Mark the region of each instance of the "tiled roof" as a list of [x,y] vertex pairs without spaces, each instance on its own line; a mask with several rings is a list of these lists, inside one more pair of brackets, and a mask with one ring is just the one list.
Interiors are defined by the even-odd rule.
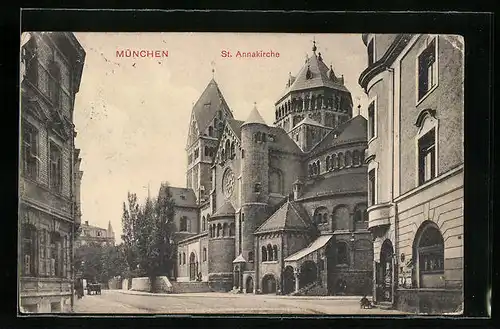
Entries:
[[331,193],[358,192],[367,192],[367,175],[364,173],[339,173],[339,174],[315,181],[314,183],[304,186],[304,194],[299,198],[305,198],[319,196]]
[[292,201],[288,201],[281,207],[259,227],[256,231],[256,233],[261,233],[277,231],[284,230],[309,230],[312,228],[312,224],[309,219],[307,215],[300,205]]
[[195,116],[199,131],[202,132],[206,129],[216,115],[219,109],[220,110],[226,109],[231,118],[232,114],[217,84],[213,78],[207,86],[196,103],[193,108],[193,112]]
[[236,135],[237,137],[241,139],[241,126],[244,122],[244,121],[233,119],[227,119],[227,121],[229,125]]
[[269,132],[275,136],[275,144],[270,144],[269,149],[276,149],[282,151],[301,155],[303,152],[298,146],[282,128],[278,127],[270,127]]
[[[347,88],[343,84],[342,78],[337,78],[333,72],[333,71],[328,68],[323,61],[319,59],[315,52],[311,57],[307,59],[304,65],[297,75],[290,87],[286,89],[285,94],[294,91],[319,87],[327,87],[348,92]],[[310,78],[307,77],[308,68],[311,74]]]
[[325,127],[325,126],[314,120],[308,116],[306,116],[303,120],[299,122],[296,126],[297,127],[301,125],[309,125],[321,127]]
[[324,137],[322,141],[317,144],[309,153],[312,154],[316,154],[326,150],[334,146],[341,145],[353,141],[367,141],[367,121],[362,115],[358,115],[345,122],[338,126],[332,131],[331,131]]
[[189,188],[169,187],[169,189],[173,199],[176,206],[187,207],[195,207],[197,206],[196,202],[196,198],[195,194],[193,190]]
[[235,214],[235,210],[230,201],[226,201],[211,217],[211,218],[222,217],[234,216]]
[[257,123],[266,125],[265,121],[264,120],[258,110],[256,106],[254,106],[248,117],[245,121],[244,124]]

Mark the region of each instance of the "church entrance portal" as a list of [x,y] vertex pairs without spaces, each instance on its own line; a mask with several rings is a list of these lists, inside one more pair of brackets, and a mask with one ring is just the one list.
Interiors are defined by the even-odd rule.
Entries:
[[249,276],[246,281],[246,285],[245,288],[246,293],[253,293],[254,288],[253,279],[251,276]]
[[317,280],[317,268],[316,264],[312,261],[306,261],[301,265],[300,278],[299,282],[300,284],[300,288],[301,288],[314,282]]
[[276,280],[273,274],[268,274],[264,276],[262,280],[262,292],[263,294],[267,294],[276,293]]
[[383,243],[381,248],[380,257],[380,263],[377,269],[377,300],[385,302],[392,302],[393,271],[393,247],[391,241],[387,239]]
[[283,274],[283,294],[289,294],[293,292],[295,288],[295,282],[294,271],[292,267],[293,266],[287,266],[284,271]]
[[189,268],[190,277],[190,281],[194,281],[197,279],[198,269],[198,265],[196,260],[196,256],[194,252],[193,251],[190,255]]

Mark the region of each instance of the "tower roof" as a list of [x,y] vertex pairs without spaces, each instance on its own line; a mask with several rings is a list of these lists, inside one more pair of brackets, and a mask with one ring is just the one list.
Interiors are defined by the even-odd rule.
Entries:
[[306,231],[312,228],[311,224],[305,213],[302,209],[299,209],[300,205],[297,204],[292,201],[288,201],[280,208],[256,230],[256,234],[268,232],[278,231],[285,230],[295,230]]
[[332,66],[328,67],[324,62],[321,53],[316,53],[314,45],[313,48],[313,55],[307,58],[304,65],[293,80],[289,79],[288,87],[285,92],[284,96],[293,91],[296,91],[320,87],[326,87],[343,91],[349,92],[347,88],[344,85],[344,81],[343,77],[338,77],[334,74]]
[[192,111],[193,111],[198,126],[198,130],[201,131],[205,130],[212,120],[216,115],[219,110],[226,110],[232,118],[232,114],[228,106],[218,85],[214,79],[211,80],[195,104]]
[[230,201],[226,201],[211,217],[211,218],[222,217],[234,217],[235,213],[235,210]]
[[266,125],[265,121],[264,120],[260,114],[255,104],[254,107],[250,113],[247,119],[244,123],[243,125],[247,124],[256,123]]

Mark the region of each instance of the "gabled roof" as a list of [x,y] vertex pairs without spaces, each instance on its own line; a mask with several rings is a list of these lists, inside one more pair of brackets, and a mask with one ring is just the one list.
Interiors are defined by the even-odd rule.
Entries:
[[193,190],[189,188],[169,187],[170,192],[174,201],[175,206],[186,207],[195,207],[197,206],[196,202],[196,198],[195,194]]
[[228,124],[238,138],[241,139],[241,127],[244,122],[244,121],[233,119],[228,119],[226,120]]
[[283,129],[279,127],[269,127],[269,133],[275,136],[274,144],[270,144],[269,149],[275,149],[280,151],[292,153],[302,155],[303,153],[299,147]]
[[206,129],[216,115],[219,110],[224,110],[228,113],[231,118],[233,117],[231,112],[223,96],[223,95],[214,79],[212,79],[207,86],[195,104],[192,111],[193,111],[199,131],[202,132]]
[[211,217],[211,218],[222,217],[234,217],[235,214],[235,210],[230,201],[226,201]]
[[242,254],[241,253],[238,257],[233,260],[233,262],[234,264],[239,263],[246,263],[246,259],[244,258]]
[[343,174],[335,175],[324,179],[318,180],[311,184],[304,186],[304,192],[300,198],[316,197],[317,196],[326,195],[332,193],[363,192],[367,192],[367,182],[366,173],[347,173]]
[[326,128],[330,128],[331,127],[327,127],[309,117],[310,116],[307,116],[297,124],[294,128],[297,127],[301,125],[308,125],[320,127]]
[[333,72],[333,69],[329,69],[314,51],[313,55],[307,59],[304,65],[297,75],[293,82],[285,91],[285,95],[289,93],[289,92],[320,87],[326,87],[348,92],[347,88],[343,85],[343,78],[337,78]]
[[367,141],[367,121],[362,115],[357,115],[357,116],[345,122],[338,126],[332,131],[331,131],[314,147],[310,150],[310,154],[316,154],[326,150],[332,147],[337,145],[341,145],[349,142],[358,141]]
[[248,124],[255,123],[266,125],[265,121],[264,120],[258,110],[256,106],[254,106],[248,117],[245,121],[244,124]]
[[307,215],[300,205],[292,201],[288,201],[284,204],[256,230],[255,234],[270,232],[286,230],[292,230],[307,231],[312,228],[312,224],[309,219]]

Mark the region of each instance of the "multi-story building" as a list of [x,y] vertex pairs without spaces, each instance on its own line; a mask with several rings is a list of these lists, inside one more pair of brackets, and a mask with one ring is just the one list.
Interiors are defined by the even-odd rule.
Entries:
[[212,79],[193,108],[186,151],[188,155],[187,188],[177,189],[176,204],[182,204],[183,213],[178,216],[178,231],[176,280],[185,282],[200,280],[208,283],[213,290],[228,291],[232,289],[249,293],[355,294],[370,293],[372,277],[372,243],[366,215],[367,202],[366,167],[363,158],[366,147],[366,119],[359,115],[352,117],[352,100],[342,78],[335,74],[332,67],[328,67],[314,44],[312,53],[296,76],[288,76],[284,93],[279,96],[274,109],[276,126],[268,126],[255,106],[245,121],[236,120],[216,82]]
[[77,237],[75,241],[75,249],[85,245],[92,244],[98,244],[104,246],[115,246],[115,234],[112,227],[110,220],[106,229],[91,225],[89,225],[88,221],[84,221],[86,222],[80,226],[80,233]]
[[72,258],[73,234],[80,221],[79,189],[82,173],[79,169],[79,150],[75,149],[74,141],[76,134],[73,119],[75,97],[79,89],[85,56],[85,52],[72,33],[24,33],[23,39],[30,38],[22,45],[21,62],[20,153],[19,206],[19,242],[18,259],[20,311],[39,313],[69,311],[72,306]]
[[456,309],[463,301],[463,172],[464,150],[463,146],[464,128],[464,46],[463,39],[457,36],[408,34],[364,34],[362,38],[367,48],[368,58],[367,68],[362,72],[358,81],[369,97],[368,120],[368,147],[365,159],[368,166],[368,226],[374,237],[374,289],[373,294],[376,303],[413,312],[443,312]]

